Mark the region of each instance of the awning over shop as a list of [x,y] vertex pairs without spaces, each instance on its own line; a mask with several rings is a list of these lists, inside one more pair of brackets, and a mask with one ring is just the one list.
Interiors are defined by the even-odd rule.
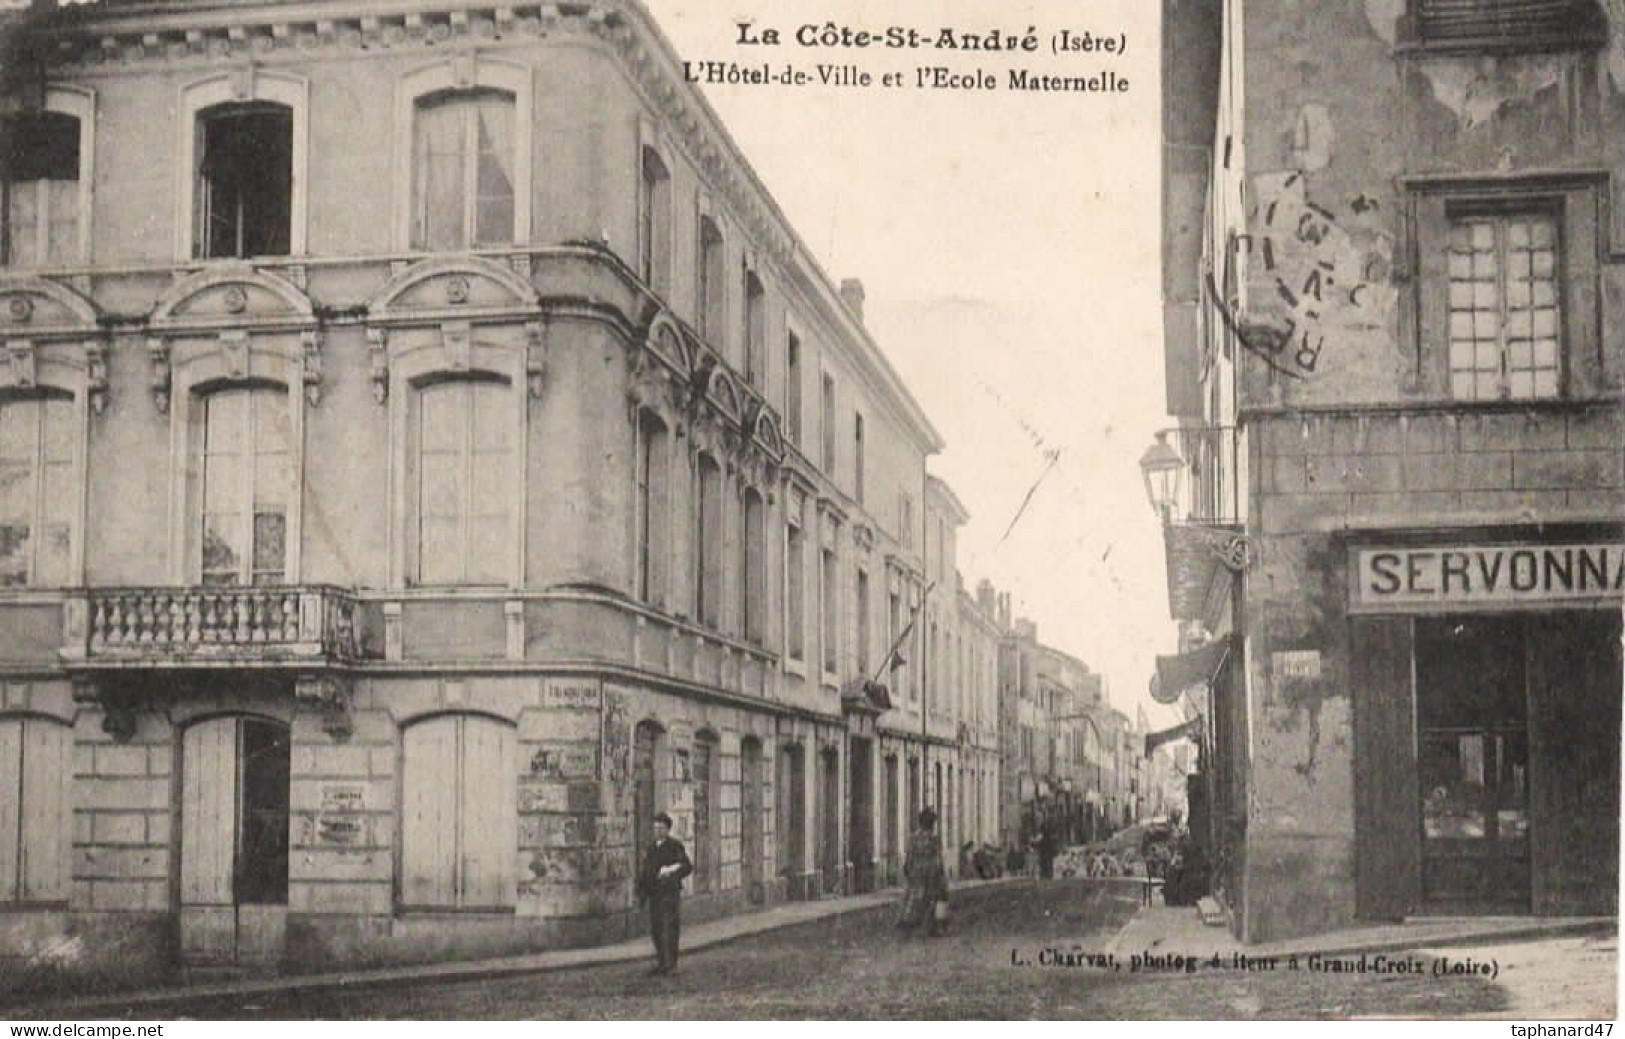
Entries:
[[1232,636],[1226,635],[1191,651],[1173,655],[1158,655],[1156,659],[1156,672],[1151,684],[1151,694],[1159,703],[1174,704],[1187,689],[1205,687],[1211,683],[1226,659],[1232,644]]
[[1164,529],[1168,590],[1171,616],[1177,620],[1205,621],[1210,598],[1217,590],[1227,594],[1234,573],[1247,565],[1247,537],[1241,529],[1187,523],[1166,525]]
[[1199,744],[1202,731],[1202,718],[1198,716],[1171,728],[1147,734],[1144,739],[1144,756],[1150,758],[1157,747],[1177,740],[1187,738]]

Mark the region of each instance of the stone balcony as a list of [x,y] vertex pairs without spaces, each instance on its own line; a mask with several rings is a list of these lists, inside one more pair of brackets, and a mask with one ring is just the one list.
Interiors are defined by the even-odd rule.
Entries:
[[64,603],[64,643],[59,654],[65,666],[81,669],[136,669],[236,667],[291,668],[342,667],[360,660],[360,641],[357,630],[357,602],[352,595],[331,586],[307,586],[96,588],[71,595]]

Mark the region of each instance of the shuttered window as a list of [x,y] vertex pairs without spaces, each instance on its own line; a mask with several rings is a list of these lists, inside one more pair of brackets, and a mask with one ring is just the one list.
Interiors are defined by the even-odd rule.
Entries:
[[1471,50],[1530,50],[1571,48],[1602,44],[1606,39],[1606,23],[1596,0],[1411,0],[1414,42],[1428,48]]
[[405,731],[402,785],[402,843],[401,904],[408,908],[508,909],[515,901],[514,864],[517,852],[514,730],[503,722],[477,715],[447,715],[413,725]]
[[0,399],[0,586],[59,586],[69,583],[70,551],[73,526],[75,409],[72,398],[54,395]]
[[0,904],[62,902],[68,898],[68,836],[71,832],[68,794],[71,730],[60,723],[40,718],[0,718]]
[[467,378],[424,385],[417,395],[415,498],[417,525],[417,580],[422,585],[501,584],[510,579],[515,541],[512,500],[518,483],[511,387],[503,381]]

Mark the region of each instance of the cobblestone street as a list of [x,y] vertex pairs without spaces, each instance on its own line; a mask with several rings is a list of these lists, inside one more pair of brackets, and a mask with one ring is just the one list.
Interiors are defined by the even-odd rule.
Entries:
[[[1149,972],[1135,969],[1130,958],[1146,951],[1119,947],[1114,967],[1046,964],[1059,953],[1099,953],[1138,907],[1132,888],[1119,883],[1062,879],[1046,883],[1023,881],[957,894],[953,933],[935,940],[899,938],[889,909],[864,911],[748,938],[688,955],[675,978],[647,978],[645,962],[479,981],[441,982],[147,1005],[133,1015],[146,1019],[295,1018],[499,1019],[792,1018],[1101,1018],[1112,1019],[1531,1016],[1598,1014],[1612,1006],[1614,939],[1573,939],[1449,951],[1452,956],[1499,961],[1500,978],[1354,974],[1281,969],[1257,973],[1163,965]],[[1195,949],[1157,950],[1161,956],[1204,953]],[[1432,961],[1435,951],[1394,955]]]

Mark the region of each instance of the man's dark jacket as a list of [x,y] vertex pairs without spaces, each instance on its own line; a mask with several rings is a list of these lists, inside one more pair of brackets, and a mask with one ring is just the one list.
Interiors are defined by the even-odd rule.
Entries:
[[[681,842],[668,836],[663,840],[650,846],[645,854],[637,880],[637,892],[640,900],[675,900],[680,897],[682,880],[693,872],[693,866]],[[666,876],[659,876],[661,868],[675,863],[679,868]]]

